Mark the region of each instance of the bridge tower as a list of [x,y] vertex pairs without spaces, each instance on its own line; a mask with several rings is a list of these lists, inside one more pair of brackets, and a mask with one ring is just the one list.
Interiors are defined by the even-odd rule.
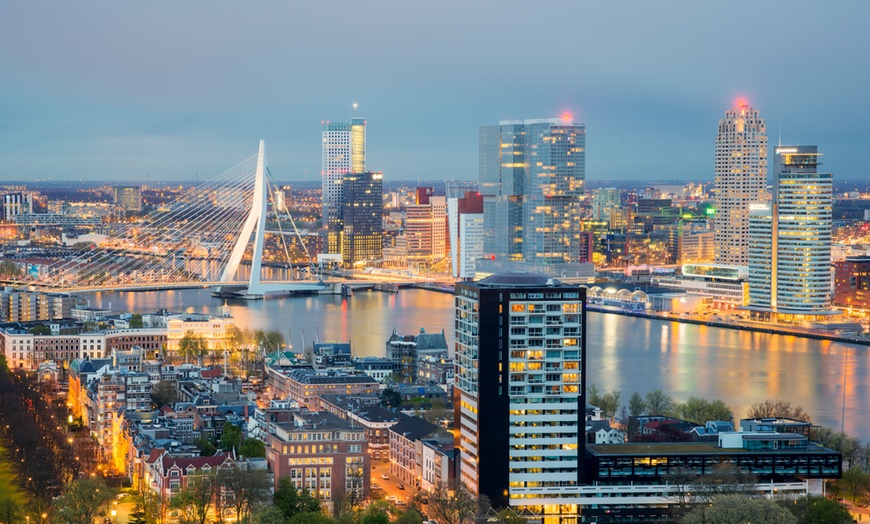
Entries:
[[263,295],[265,291],[260,281],[263,247],[265,232],[267,193],[267,187],[265,179],[265,171],[267,167],[267,161],[265,149],[265,141],[260,139],[255,174],[255,181],[251,208],[237,240],[227,264],[220,278],[220,282],[229,283],[233,280],[252,234],[254,232],[254,244],[249,283],[247,294],[252,295]]

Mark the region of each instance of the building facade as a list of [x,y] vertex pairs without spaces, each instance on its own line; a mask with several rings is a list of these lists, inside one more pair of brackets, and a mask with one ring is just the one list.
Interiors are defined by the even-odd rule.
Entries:
[[598,188],[593,191],[592,204],[592,219],[598,221],[610,221],[610,210],[621,208],[621,191],[615,188]]
[[524,273],[506,273],[491,276],[474,283],[457,283],[455,302],[455,358],[456,366],[454,395],[455,425],[460,456],[459,474],[462,482],[474,493],[486,495],[497,505],[544,514],[557,514],[569,506],[576,515],[574,492],[583,482],[585,379],[585,290],[567,286],[545,277]]
[[330,211],[327,239],[329,253],[341,254],[344,267],[351,267],[356,264],[369,261],[380,262],[383,257],[383,174],[379,172],[365,172],[357,174],[347,174],[342,177],[340,199],[336,212]]
[[835,281],[833,305],[842,308],[850,308],[866,310],[870,309],[870,256],[857,256],[855,257],[847,257],[842,261],[835,262]]
[[796,315],[821,315],[830,313],[832,280],[831,269],[832,174],[817,171],[819,153],[816,146],[783,146],[775,148],[774,161],[774,201],[770,204],[752,204],[751,209],[749,239],[749,308],[754,311]]
[[337,211],[341,203],[342,185],[343,177],[348,174],[357,174],[365,172],[366,158],[366,122],[364,118],[355,117],[345,122],[324,122],[322,132],[322,215],[324,228],[329,224],[329,214]]
[[445,196],[435,196],[432,188],[417,187],[415,194],[415,202],[405,207],[405,226],[404,233],[406,241],[406,253],[410,261],[435,262],[440,261],[446,257],[447,225],[447,205]]
[[575,123],[569,114],[559,118],[499,122],[499,126],[488,126],[480,128],[480,191],[484,199],[484,252],[499,261],[523,262],[538,265],[573,263],[579,260],[578,241],[581,197],[585,194],[585,124]]
[[141,186],[113,186],[113,202],[126,212],[141,212],[143,208],[142,201]]
[[483,197],[478,191],[466,191],[460,195],[452,196],[448,186],[447,206],[452,275],[454,279],[473,280],[476,274],[476,261],[484,256],[484,210]]
[[746,101],[740,99],[734,107],[726,111],[725,118],[719,121],[715,152],[715,192],[716,214],[714,219],[716,252],[715,262],[719,264],[748,265],[749,209],[750,204],[764,202],[767,176],[767,140],[765,119],[761,118],[758,110],[749,106]]

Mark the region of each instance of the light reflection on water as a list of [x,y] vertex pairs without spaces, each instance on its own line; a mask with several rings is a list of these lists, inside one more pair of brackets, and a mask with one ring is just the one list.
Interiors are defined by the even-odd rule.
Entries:
[[[624,403],[634,390],[643,393],[660,388],[680,401],[691,395],[724,400],[740,418],[754,401],[779,397],[803,406],[814,418],[814,422],[840,430],[843,401],[843,376],[846,369],[846,432],[870,442],[870,352],[863,346],[630,317],[590,313],[587,318],[587,378],[602,390],[621,389]],[[287,297],[263,301],[228,301],[229,309],[240,327],[282,330],[298,352],[304,338],[307,347],[318,337],[322,340],[349,340],[358,355],[383,355],[386,340],[394,328],[401,334],[413,334],[424,328],[429,332],[444,330],[452,347],[452,295],[418,290],[404,290],[399,293],[359,292],[349,299],[336,296]],[[207,289],[155,292],[98,293],[91,296],[91,305],[108,306],[111,301],[113,311],[147,312],[159,309],[220,314],[223,301],[212,297]]]

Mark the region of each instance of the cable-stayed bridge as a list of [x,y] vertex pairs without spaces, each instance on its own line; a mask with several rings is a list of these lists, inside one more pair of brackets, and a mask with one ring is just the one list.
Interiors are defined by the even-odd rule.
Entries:
[[[143,290],[212,287],[218,295],[254,299],[274,293],[340,293],[342,284],[355,284],[348,281],[326,281],[320,278],[300,235],[299,242],[305,254],[305,263],[292,266],[290,280],[262,280],[262,273],[268,202],[275,192],[270,190],[270,179],[264,141],[260,140],[259,152],[212,179],[186,192],[169,206],[165,206],[134,223],[120,225],[103,241],[77,254],[42,267],[28,280],[13,283],[33,290],[63,292],[79,292],[117,290]],[[290,255],[280,218],[276,216],[281,247],[289,265]],[[295,234],[299,234],[292,217],[273,202],[272,211],[279,214],[284,211]],[[249,278],[238,277],[243,260],[250,260]]]

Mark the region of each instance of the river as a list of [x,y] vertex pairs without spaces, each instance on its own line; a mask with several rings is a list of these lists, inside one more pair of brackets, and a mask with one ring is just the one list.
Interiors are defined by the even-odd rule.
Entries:
[[[870,350],[865,346],[624,316],[589,312],[587,318],[587,383],[597,384],[602,391],[621,389],[624,404],[632,393],[662,389],[680,402],[691,395],[722,400],[732,408],[736,418],[742,417],[753,402],[777,397],[803,406],[817,424],[842,429],[868,443],[870,436]],[[228,301],[229,308],[239,327],[276,329],[288,336],[295,351],[317,339],[350,341],[357,355],[384,355],[386,340],[395,328],[401,334],[414,334],[422,328],[429,332],[444,330],[452,348],[452,295],[420,290],[403,290],[398,294],[358,291],[353,297],[325,296],[288,297],[261,301]],[[209,290],[183,290],[179,291],[99,293],[90,296],[91,304],[109,307],[115,312],[146,312],[164,309],[172,311],[220,314],[223,300],[211,297]]]

